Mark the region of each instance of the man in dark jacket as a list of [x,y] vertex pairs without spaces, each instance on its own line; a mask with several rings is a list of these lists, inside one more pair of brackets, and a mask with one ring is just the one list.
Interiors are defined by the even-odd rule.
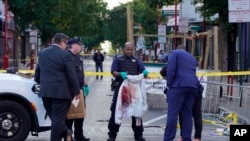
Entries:
[[44,49],[39,52],[39,57],[35,72],[35,80],[40,86],[40,91],[38,95],[42,98],[44,106],[48,115],[51,120],[52,124],[51,129],[51,134],[50,141],[61,141],[61,138],[71,137],[72,131],[68,129],[65,123],[66,118],[68,113],[71,101],[75,97],[77,100],[80,96],[80,89],[78,84],[76,72],[74,68],[74,61],[71,54],[65,51],[67,44],[68,38],[65,34],[61,33],[57,33],[53,39],[53,44],[51,47]]
[[[72,55],[75,59],[74,61],[75,69],[77,74],[79,87],[80,87],[82,91],[84,87],[85,88],[88,87],[87,83],[86,83],[84,74],[83,65],[83,61],[79,53],[80,53],[82,48],[82,44],[80,40],[80,38],[76,37],[75,38],[71,38],[68,42],[69,48],[68,50]],[[86,138],[83,134],[83,126],[84,118],[79,118],[77,119],[68,119],[67,118],[66,123],[68,127],[68,128],[72,130],[72,126],[74,122],[74,139],[77,141],[89,141],[90,139],[91,138]],[[84,100],[85,108],[86,106],[85,102]],[[84,99],[85,101],[85,98]]]
[[[96,71],[97,73],[99,70],[100,67],[100,71],[103,72],[103,65],[104,57],[102,53],[101,54],[100,50],[98,50],[97,53],[94,54],[94,58],[93,58],[95,63]],[[97,74],[96,79],[98,79],[98,75]],[[101,80],[103,78],[102,74],[101,76]]]

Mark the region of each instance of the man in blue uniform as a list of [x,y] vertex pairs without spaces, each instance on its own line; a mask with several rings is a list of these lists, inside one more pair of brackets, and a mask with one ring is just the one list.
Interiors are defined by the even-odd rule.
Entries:
[[197,62],[195,58],[191,54],[186,51],[186,47],[182,45],[179,45],[176,50],[170,51],[167,69],[167,86],[168,90],[167,91],[168,113],[167,120],[164,137],[164,141],[173,141],[175,137],[176,133],[176,127],[179,113],[183,114],[182,115],[182,129],[181,127],[182,137],[183,141],[191,141],[192,125],[193,125],[192,120],[192,109],[195,98],[198,94],[198,90],[199,84],[196,74],[196,70]]
[[[112,74],[115,78],[116,84],[117,84],[114,89],[114,93],[110,110],[111,110],[111,115],[108,126],[109,131],[108,133],[109,137],[106,141],[115,141],[120,125],[116,124],[115,121],[115,113],[116,103],[118,95],[119,89],[123,81],[123,80],[127,78],[127,74],[132,75],[137,75],[143,72],[144,76],[147,76],[149,71],[145,70],[144,65],[141,60],[140,61],[137,57],[133,56],[134,51],[134,47],[133,43],[129,42],[126,42],[124,46],[123,53],[125,54],[116,57],[113,62],[111,68],[111,72]],[[145,141],[145,138],[143,138],[143,123],[141,118],[138,118],[132,117],[132,128],[134,132],[134,139],[137,141]]]
[[[79,53],[80,53],[82,48],[82,44],[80,40],[80,38],[76,37],[75,38],[71,38],[68,42],[69,47],[68,51],[73,55],[75,59],[74,60],[75,69],[76,71],[79,84],[79,87],[82,88],[88,89],[88,86],[84,78],[83,61]],[[79,118],[77,119],[68,119],[67,118],[66,123],[68,127],[68,128],[72,130],[72,127],[74,121],[74,139],[77,141],[89,141],[90,139],[91,138],[86,138],[83,134],[83,124],[84,118]],[[85,106],[86,108],[86,103]]]

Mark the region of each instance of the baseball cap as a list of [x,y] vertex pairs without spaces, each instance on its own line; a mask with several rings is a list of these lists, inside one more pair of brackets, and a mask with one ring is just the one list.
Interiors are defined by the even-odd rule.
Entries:
[[76,44],[82,45],[81,40],[79,37],[73,37],[75,38],[70,38],[68,41],[68,43],[69,45]]

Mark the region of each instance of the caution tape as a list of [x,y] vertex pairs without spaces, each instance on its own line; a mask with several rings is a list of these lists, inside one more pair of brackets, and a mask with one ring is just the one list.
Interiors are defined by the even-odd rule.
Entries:
[[84,71],[85,75],[89,76],[93,76],[100,75],[109,77],[112,76],[111,72],[85,72]]
[[[246,75],[250,75],[250,71],[239,71],[237,72],[197,72],[197,76],[231,76]],[[93,76],[100,75],[108,77],[112,76],[111,72],[95,72],[85,71],[85,75],[89,76]],[[161,77],[160,73],[158,72],[150,72],[148,76],[153,78],[157,77]],[[18,70],[19,73],[28,74],[33,74],[34,72],[34,70]],[[6,72],[6,70],[0,70],[0,72]]]
[[250,75],[250,71],[239,71],[237,72],[197,72],[197,76],[231,76],[246,75]]

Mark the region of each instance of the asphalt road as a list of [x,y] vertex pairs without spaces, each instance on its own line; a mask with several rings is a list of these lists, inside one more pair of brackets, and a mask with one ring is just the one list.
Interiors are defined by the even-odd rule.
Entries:
[[[87,109],[86,116],[84,124],[84,135],[91,138],[91,141],[106,141],[108,137],[107,133],[108,131],[107,127],[110,114],[110,110],[109,110],[113,92],[111,90],[110,85],[111,81],[111,77],[105,77],[101,80],[96,80],[94,76],[87,76],[88,83],[90,88],[90,93],[86,99]],[[167,111],[163,110],[153,110],[149,109],[149,111],[144,115],[143,120],[145,129],[144,130],[144,136],[147,141],[162,141],[163,137],[166,119]],[[212,125],[204,124],[202,136],[202,141],[227,141],[230,139],[225,136],[221,136],[215,133],[216,128],[221,128]],[[131,126],[131,119],[124,119],[117,137],[117,141],[134,141],[133,136],[133,132]],[[48,132],[43,132],[39,133],[39,137],[29,136],[26,141],[49,141],[50,131],[46,131]],[[85,71],[94,71],[95,69],[94,63],[90,60],[85,60]],[[112,60],[111,58],[107,58],[104,63],[104,71],[110,71],[111,62]],[[180,138],[179,137],[179,130],[178,128],[176,139]]]

